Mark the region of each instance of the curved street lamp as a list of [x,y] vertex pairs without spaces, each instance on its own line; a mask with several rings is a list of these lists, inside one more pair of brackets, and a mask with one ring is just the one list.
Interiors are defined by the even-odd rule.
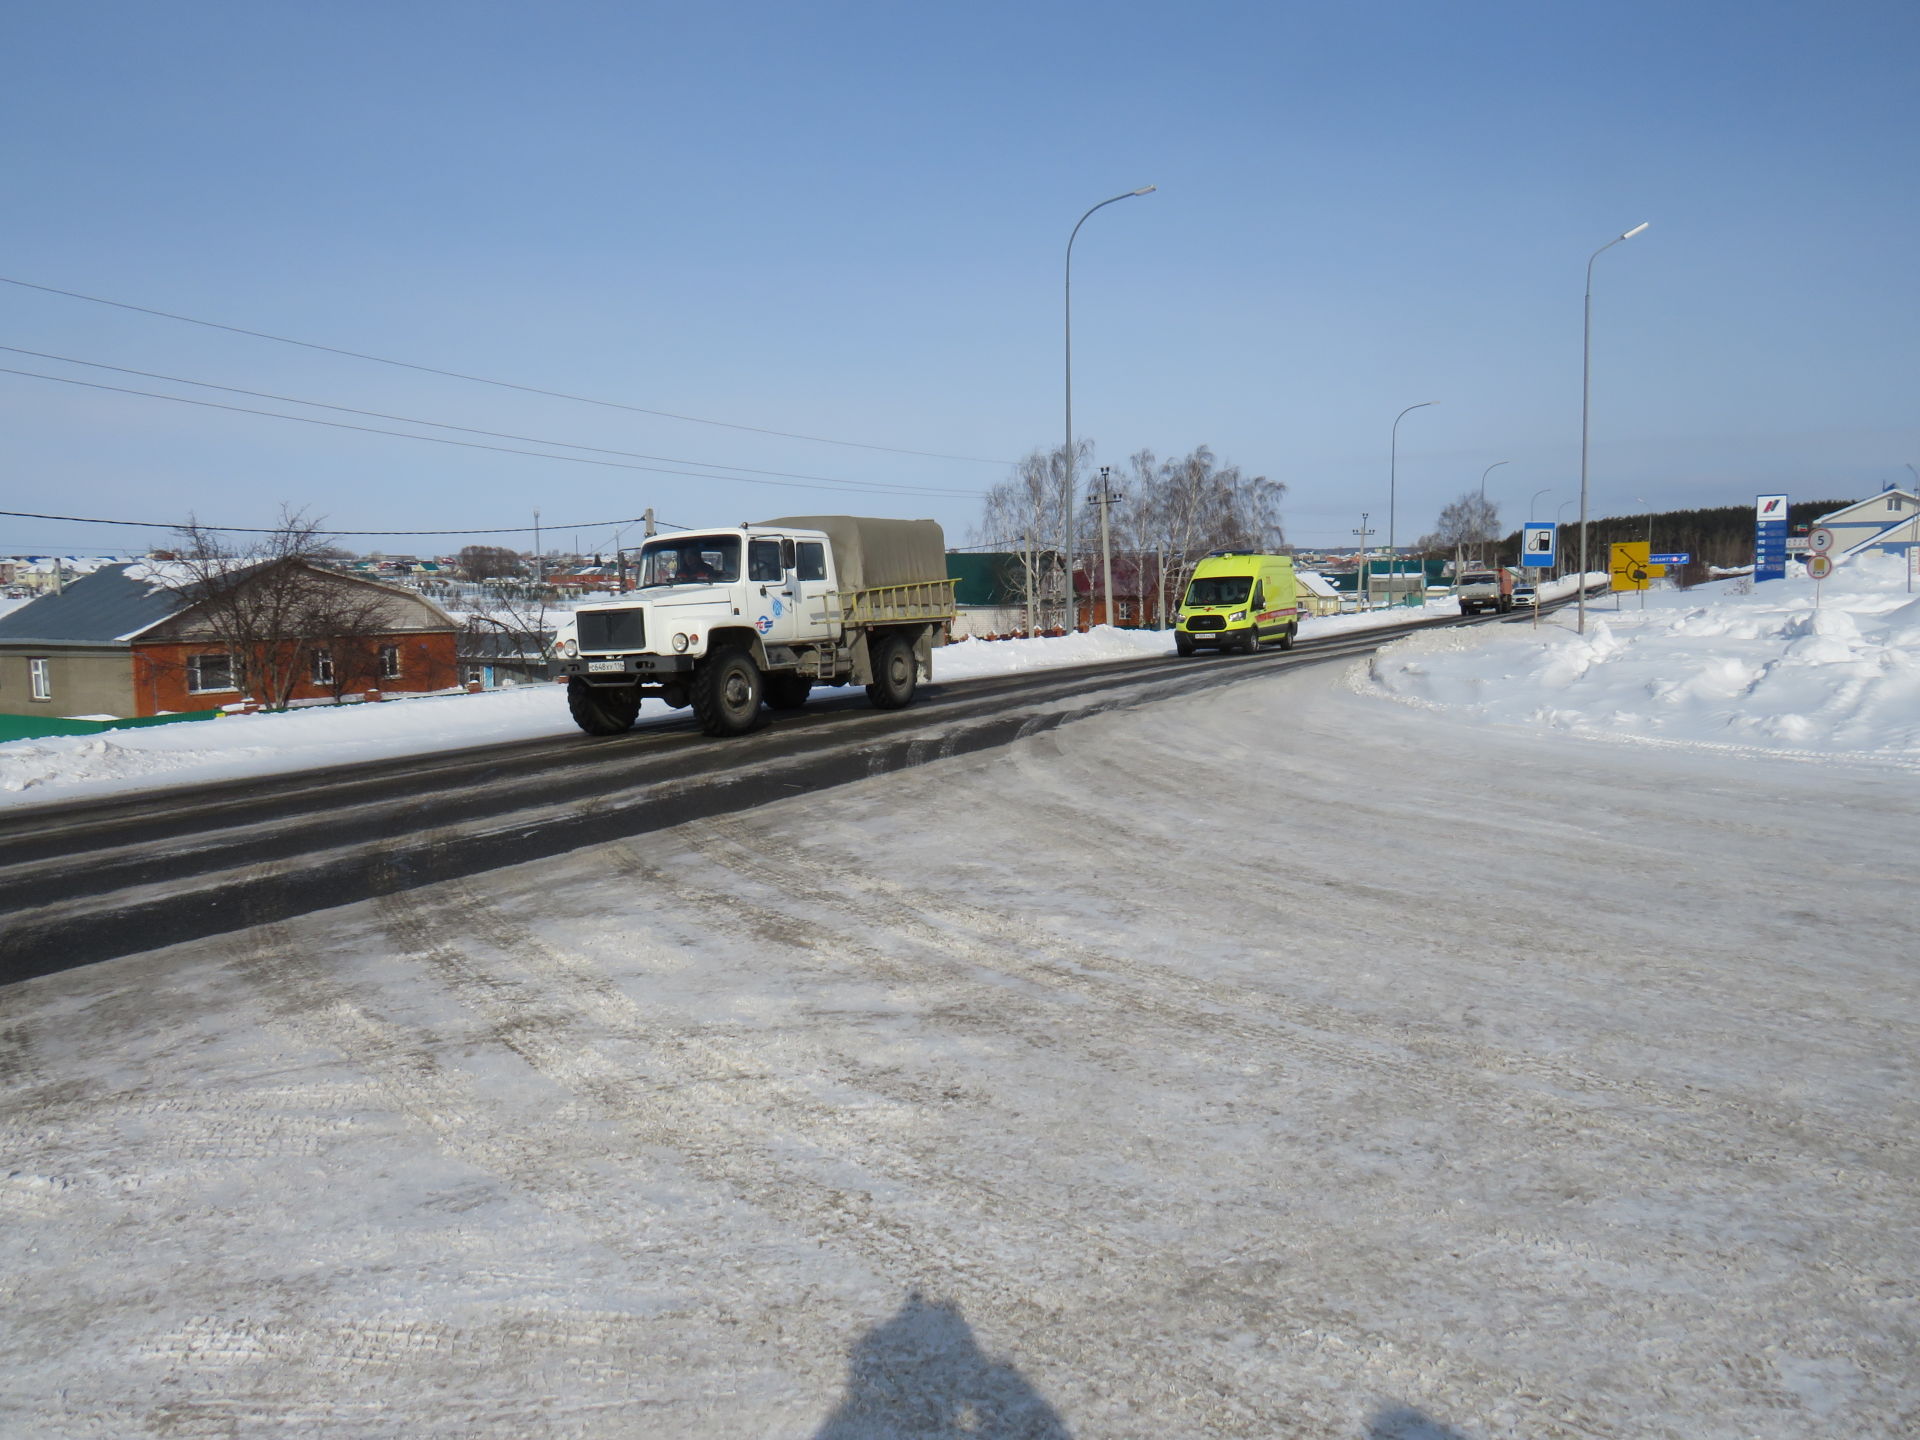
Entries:
[[1154,192],[1158,187],[1150,185],[1109,198],[1095,205],[1085,212],[1072,230],[1066,250],[1065,271],[1065,424],[1066,446],[1064,459],[1066,508],[1066,576],[1067,628],[1070,633],[1077,628],[1077,598],[1074,587],[1073,512],[1075,486],[1072,411],[1071,346],[1071,261],[1073,244],[1080,228],[1096,211],[1121,200]]
[[1530,524],[1533,519],[1534,507],[1540,496],[1551,493],[1551,486],[1535,492],[1531,498],[1529,504],[1528,520]]
[[1397,428],[1402,418],[1413,410],[1434,405],[1439,402],[1419,402],[1404,409],[1396,417],[1392,427],[1390,449],[1390,488],[1388,561],[1389,565],[1388,596],[1389,608],[1393,603],[1393,581],[1397,571],[1397,555],[1395,529],[1397,497]]
[[1580,518],[1578,610],[1577,631],[1583,635],[1586,610],[1586,579],[1588,563],[1588,439],[1589,435],[1591,300],[1593,266],[1600,254],[1625,240],[1632,238],[1648,228],[1650,222],[1643,222],[1595,250],[1587,262],[1583,328],[1583,375],[1579,510]]
[[1487,467],[1482,476],[1480,484],[1480,497],[1483,517],[1485,512],[1486,488],[1487,478],[1490,474],[1492,469],[1511,463],[1507,460],[1502,460]]

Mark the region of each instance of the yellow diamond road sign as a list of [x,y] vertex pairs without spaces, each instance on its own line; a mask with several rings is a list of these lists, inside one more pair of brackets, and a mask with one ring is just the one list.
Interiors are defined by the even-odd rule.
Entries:
[[1650,544],[1646,542],[1615,543],[1611,547],[1610,571],[1613,591],[1645,590],[1652,579],[1665,577],[1667,566],[1650,563]]

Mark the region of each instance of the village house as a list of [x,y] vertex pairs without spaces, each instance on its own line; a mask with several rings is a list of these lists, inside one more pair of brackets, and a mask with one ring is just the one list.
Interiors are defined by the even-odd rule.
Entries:
[[[212,596],[164,566],[134,562],[106,565],[0,618],[0,714],[133,717],[213,709],[245,699],[240,687],[244,667],[211,616],[221,608]],[[274,650],[290,682],[289,701],[336,699],[345,680],[355,689],[399,693],[443,690],[457,685],[455,620],[433,602],[407,589],[290,560],[234,571],[234,585],[275,583],[266,572],[294,565],[322,603],[312,609],[358,616],[350,635],[282,635]]]

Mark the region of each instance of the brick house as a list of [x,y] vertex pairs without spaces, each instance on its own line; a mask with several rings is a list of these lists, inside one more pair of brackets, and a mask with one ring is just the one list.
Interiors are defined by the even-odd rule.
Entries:
[[[0,618],[0,714],[129,717],[212,709],[242,700],[234,657],[208,618],[209,605],[162,565],[136,562],[107,565]],[[340,597],[377,618],[377,624],[354,636],[355,666],[364,666],[368,680],[352,685],[355,692],[372,684],[390,694],[448,689],[458,684],[454,619],[433,602],[409,590],[292,561],[317,587],[349,587]],[[280,652],[297,669],[291,700],[331,700],[346,666],[334,649],[343,642],[308,638],[290,639]]]

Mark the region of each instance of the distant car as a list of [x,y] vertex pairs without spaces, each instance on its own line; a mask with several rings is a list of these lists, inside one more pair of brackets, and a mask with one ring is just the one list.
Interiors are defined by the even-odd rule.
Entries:
[[15,587],[11,588],[6,591],[6,598],[11,599],[25,599],[31,597],[32,593],[29,589]]
[[1516,584],[1512,592],[1512,599],[1515,604],[1522,604],[1531,605],[1537,603],[1537,595],[1536,586],[1529,582],[1521,582]]

